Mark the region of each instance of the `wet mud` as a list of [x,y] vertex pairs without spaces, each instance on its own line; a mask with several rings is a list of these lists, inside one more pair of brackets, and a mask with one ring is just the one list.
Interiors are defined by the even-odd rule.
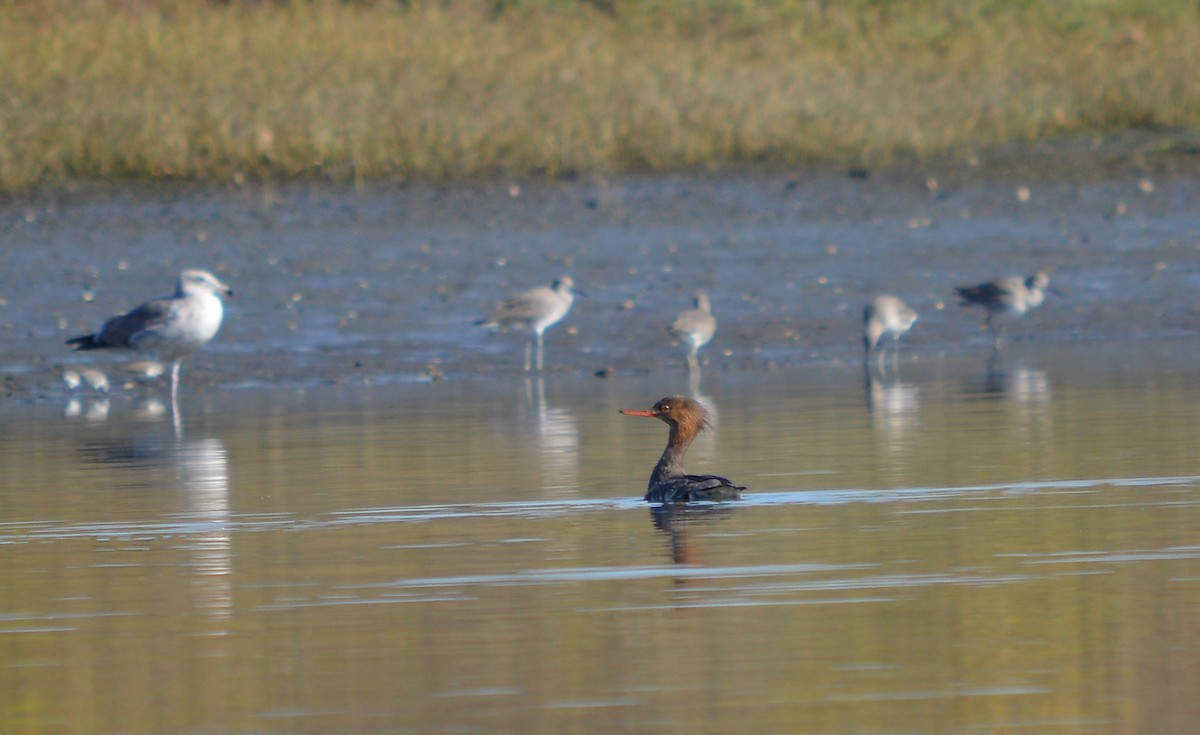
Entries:
[[169,293],[180,268],[208,267],[236,289],[217,340],[183,364],[183,391],[449,380],[519,374],[525,337],[486,332],[473,325],[498,299],[569,273],[583,294],[567,318],[546,333],[546,370],[618,377],[684,364],[685,352],[666,329],[697,287],[708,290],[718,322],[716,337],[701,353],[705,371],[780,370],[810,364],[859,363],[863,304],[878,293],[896,294],[918,311],[921,318],[902,342],[903,360],[930,360],[946,354],[990,349],[981,313],[959,307],[953,288],[1001,275],[1047,271],[1060,294],[1011,327],[1011,340],[1022,343],[1194,338],[1200,319],[1195,293],[1200,283],[1200,149],[1169,140],[1137,138],[1013,150],[882,168],[763,169],[531,182],[502,180],[461,184],[346,187],[300,184],[222,189],[184,185],[101,187],[0,204],[4,265],[0,272],[0,374],[9,400],[35,401],[63,396],[62,369],[97,365],[122,384],[118,359],[72,353],[63,343],[147,298]]

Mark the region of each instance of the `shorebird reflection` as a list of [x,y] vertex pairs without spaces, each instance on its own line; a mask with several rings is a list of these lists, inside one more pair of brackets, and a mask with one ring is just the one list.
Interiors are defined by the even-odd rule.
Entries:
[[993,349],[988,358],[985,375],[976,392],[991,396],[1009,399],[1014,402],[1023,404],[1042,403],[1049,401],[1051,394],[1051,387],[1045,371],[1029,367],[1023,364],[1010,364],[1006,351],[1002,349]]
[[901,382],[895,378],[889,381],[874,373],[868,364],[865,370],[865,396],[873,427],[882,441],[883,448],[894,454],[903,454],[920,424],[920,400],[919,389],[914,385]]
[[537,442],[543,473],[542,488],[548,496],[558,498],[575,496],[579,488],[579,440],[577,420],[570,412],[562,408],[551,407],[547,402],[543,377],[531,380],[526,378],[526,398],[533,405]]
[[63,416],[70,419],[81,418],[90,422],[102,422],[107,420],[111,406],[108,397],[86,398],[70,397],[64,407]]
[[986,372],[982,378],[966,381],[965,392],[969,395],[1000,401],[1007,407],[1011,424],[1031,439],[1035,438],[1038,429],[1047,425],[1050,420],[1049,406],[1053,391],[1050,381],[1045,371],[1022,364],[1010,364],[1003,349],[994,350],[987,363]]

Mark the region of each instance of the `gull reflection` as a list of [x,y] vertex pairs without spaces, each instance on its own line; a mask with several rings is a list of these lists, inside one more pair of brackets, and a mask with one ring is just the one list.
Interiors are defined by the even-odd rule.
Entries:
[[196,526],[185,547],[191,556],[191,584],[196,596],[196,607],[216,621],[228,621],[232,615],[233,603],[230,579],[231,571],[231,553],[228,457],[224,446],[215,436],[179,441],[174,459],[179,487],[183,491],[187,510],[185,518]]
[[[194,596],[194,607],[222,626],[218,633],[225,633],[224,625],[232,617],[230,508],[228,456],[223,443],[215,437],[183,438],[174,433],[141,431],[90,439],[82,451],[93,462],[111,467],[118,484],[124,470],[126,486],[156,493],[165,487],[177,490],[182,501],[182,511],[167,521],[172,526],[179,526],[183,542],[179,547],[186,552],[190,587]],[[165,418],[166,409],[160,402],[157,412],[152,406],[145,417],[160,422]]]

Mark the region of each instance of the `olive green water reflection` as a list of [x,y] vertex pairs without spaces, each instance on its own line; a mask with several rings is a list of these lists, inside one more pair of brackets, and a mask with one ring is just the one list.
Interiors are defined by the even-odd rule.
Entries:
[[120,397],[99,408],[6,407],[0,417],[5,472],[0,484],[0,719],[8,733],[390,732],[1191,733],[1200,717],[1200,469],[1197,464],[1200,375],[1186,345],[1020,350],[989,370],[984,358],[903,365],[903,379],[867,382],[857,368],[807,369],[784,374],[705,375],[701,392],[720,414],[719,430],[693,448],[691,468],[725,473],[753,489],[742,505],[658,516],[636,499],[665,438],[665,427],[616,415],[687,386],[676,372],[614,382],[551,375],[547,380],[326,389],[307,393],[213,392],[184,403],[186,433],[175,438],[168,420]]

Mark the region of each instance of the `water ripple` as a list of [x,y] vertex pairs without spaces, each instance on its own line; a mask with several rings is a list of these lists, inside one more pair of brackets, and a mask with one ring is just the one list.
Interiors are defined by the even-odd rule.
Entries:
[[[568,516],[587,512],[641,510],[648,506],[638,498],[571,499],[426,505],[350,509],[334,512],[323,518],[301,519],[285,513],[235,515],[215,520],[181,514],[158,521],[74,523],[61,520],[21,521],[0,523],[0,545],[37,541],[88,538],[99,540],[139,540],[213,533],[250,533],[280,531],[310,531],[352,526],[392,523],[423,523],[449,519],[515,517],[538,519]],[[741,503],[727,505],[732,509],[801,505],[840,505],[862,503],[913,503],[1001,494],[1005,496],[1094,493],[1109,487],[1191,486],[1200,484],[1200,475],[1057,480],[969,486],[785,491],[748,494]],[[1170,502],[1184,506],[1200,501],[1183,499]]]

